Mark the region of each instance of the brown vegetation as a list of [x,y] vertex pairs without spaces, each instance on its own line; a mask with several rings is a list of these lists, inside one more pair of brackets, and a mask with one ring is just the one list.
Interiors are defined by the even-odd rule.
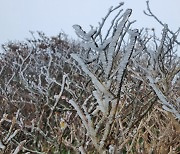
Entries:
[[[8,43],[3,46],[4,52],[1,56],[0,61],[0,148],[2,153],[48,153],[77,153],[88,154],[95,153],[108,154],[130,153],[147,154],[151,153],[158,154],[173,154],[180,153],[180,104],[179,81],[180,60],[176,53],[177,47],[180,44],[177,39],[178,30],[175,34],[164,23],[162,32],[162,36],[159,40],[155,35],[154,30],[143,30],[139,31],[129,29],[132,23],[129,20],[132,10],[128,9],[123,13],[119,8],[124,4],[120,3],[116,8],[111,8],[98,28],[93,28],[88,32],[83,31],[80,26],[74,25],[77,34],[82,40],[81,44],[74,41],[68,40],[66,35],[62,33],[55,37],[47,37],[42,33],[35,37],[24,42],[16,43]],[[111,13],[117,11],[117,16],[113,19],[112,24],[104,37],[101,32],[107,19]],[[148,7],[150,17],[154,16]]]

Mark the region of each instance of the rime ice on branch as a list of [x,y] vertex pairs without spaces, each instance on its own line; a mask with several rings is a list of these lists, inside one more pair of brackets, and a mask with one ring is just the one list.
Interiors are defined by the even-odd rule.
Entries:
[[[112,125],[118,114],[118,107],[122,97],[126,95],[124,92],[125,86],[129,86],[130,83],[126,83],[128,74],[127,70],[134,74],[135,80],[140,83],[146,84],[152,88],[155,93],[153,98],[158,98],[163,109],[173,114],[178,119],[180,119],[179,113],[176,105],[176,108],[172,103],[168,102],[168,98],[163,94],[163,90],[155,85],[153,77],[156,78],[165,78],[168,73],[161,69],[166,69],[166,63],[169,59],[169,57],[165,57],[172,51],[168,51],[167,47],[171,42],[166,43],[168,36],[168,27],[165,23],[163,31],[162,38],[158,44],[155,37],[153,42],[157,45],[155,51],[149,52],[151,50],[147,44],[151,41],[151,37],[146,38],[142,38],[142,31],[138,32],[138,29],[130,30],[131,25],[134,21],[130,22],[129,20],[132,10],[128,9],[124,12],[119,8],[124,4],[120,2],[120,5],[115,8],[111,7],[109,11],[97,28],[91,26],[91,30],[89,32],[85,32],[81,26],[77,25],[73,26],[77,35],[82,39],[82,45],[85,49],[85,52],[81,54],[71,54],[71,56],[77,63],[83,71],[90,79],[95,90],[92,92],[95,102],[89,102],[90,106],[96,103],[96,108],[92,109],[90,114],[84,110],[85,114],[82,116],[83,112],[77,111],[77,112],[83,123],[87,123],[85,126],[89,135],[93,141],[97,150],[102,153],[105,153],[104,146],[110,131],[112,129]],[[103,36],[102,30],[106,21],[110,14],[115,11],[119,12],[112,21],[110,27],[104,37]],[[105,120],[106,122],[103,133],[97,138],[98,134],[98,130],[100,126]],[[92,125],[90,124],[96,116],[96,122]],[[77,102],[69,102],[74,106]],[[132,121],[129,125],[129,128],[133,123],[133,118]],[[139,91],[142,87],[139,83]],[[102,115],[97,119],[97,115]],[[154,76],[155,71],[157,75]],[[112,148],[114,145],[110,145]],[[124,44],[123,42],[128,42]],[[87,130],[87,125],[89,126]]]

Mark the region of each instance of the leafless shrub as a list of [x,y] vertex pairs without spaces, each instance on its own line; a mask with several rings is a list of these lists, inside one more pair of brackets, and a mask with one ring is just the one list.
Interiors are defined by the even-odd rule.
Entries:
[[[151,11],[148,3],[148,15],[154,17],[159,23],[163,25],[162,36],[159,40],[153,30],[139,30],[130,28],[134,21],[129,21],[132,12],[131,8],[124,11],[121,8],[124,3],[120,3],[116,8],[111,7],[105,17],[97,28],[91,27],[91,31],[85,32],[79,24],[73,26],[77,34],[82,40],[81,44],[76,43],[68,40],[64,34],[54,37],[48,38],[44,34],[39,32],[39,38],[34,37],[34,33],[32,32],[33,39],[18,43],[10,43],[3,46],[5,53],[1,56],[0,63],[0,83],[1,87],[0,92],[1,115],[0,126],[0,149],[5,153],[17,153],[21,151],[33,153],[61,153],[65,152],[78,153],[107,153],[111,154],[118,153],[179,153],[179,131],[180,127],[179,122],[180,118],[179,93],[178,89],[180,84],[179,79],[180,64],[179,59],[175,53],[179,44],[177,37],[179,30],[175,33],[170,30],[167,25],[162,23]],[[112,12],[117,13],[112,21],[110,26],[106,34],[102,33],[105,24]]]

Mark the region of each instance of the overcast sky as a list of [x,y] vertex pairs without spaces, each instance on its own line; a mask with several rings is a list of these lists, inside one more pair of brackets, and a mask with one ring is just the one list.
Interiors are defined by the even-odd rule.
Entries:
[[[97,26],[99,21],[104,17],[108,10],[110,6],[114,6],[123,1],[115,0],[0,0],[0,44],[4,43],[10,40],[24,40],[24,38],[31,37],[29,30],[34,31],[42,31],[49,36],[56,35],[60,32],[63,31],[73,38],[76,38],[74,31],[72,27],[73,24],[78,24],[87,29],[89,28],[89,25]],[[150,0],[150,5],[153,12],[155,14],[160,18],[162,22],[167,23],[172,30],[176,31],[180,25],[180,0]],[[144,27],[155,28],[159,33],[162,27],[153,19],[144,15],[142,10],[146,10],[146,0],[124,0],[125,4],[123,7],[124,9],[129,8],[133,8],[133,14],[131,18],[133,20],[137,20],[133,27],[139,28]]]

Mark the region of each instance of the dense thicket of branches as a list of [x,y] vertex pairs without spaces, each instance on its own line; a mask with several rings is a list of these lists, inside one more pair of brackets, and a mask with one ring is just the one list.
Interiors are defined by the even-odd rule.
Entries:
[[[46,37],[43,33],[39,32],[36,38],[32,32],[33,39],[17,43],[8,43],[3,46],[4,52],[1,56],[0,65],[0,150],[5,153],[11,153],[15,154],[21,151],[25,153],[64,153],[68,152],[75,153],[107,153],[111,154],[122,153],[176,153],[180,152],[180,126],[179,122],[180,118],[180,83],[179,79],[180,75],[180,59],[176,54],[179,44],[177,38],[179,31],[172,33],[166,24],[162,24],[152,13],[148,5],[148,15],[154,17],[163,26],[161,39],[156,37],[154,30],[133,30],[129,27],[134,23],[128,20],[133,10],[129,9],[125,11],[121,10],[122,2],[116,8],[112,7],[97,28],[91,27],[90,31],[86,32],[78,25],[73,26],[77,34],[83,41],[79,43],[67,39],[66,35],[62,33],[55,37]],[[116,12],[117,14],[112,21],[110,27],[103,36],[102,31],[107,19],[112,12]]]

